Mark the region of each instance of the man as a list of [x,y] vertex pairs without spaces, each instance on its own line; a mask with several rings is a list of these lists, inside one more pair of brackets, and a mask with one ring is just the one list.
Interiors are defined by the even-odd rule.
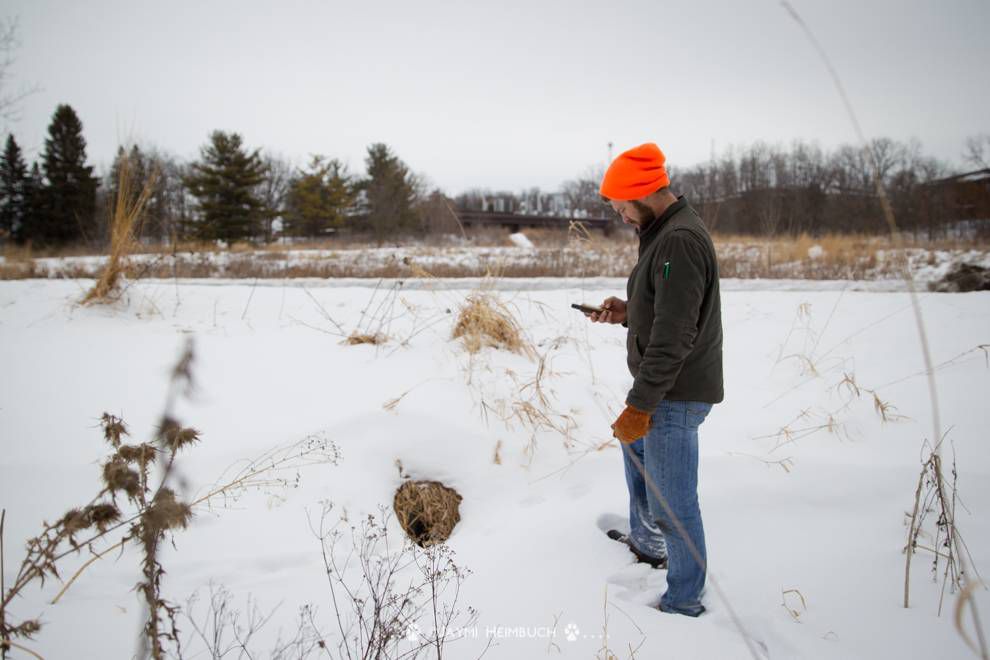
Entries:
[[696,616],[706,611],[701,602],[707,563],[703,525],[697,495],[698,461],[698,429],[715,403],[723,401],[722,338],[718,266],[713,242],[700,218],[683,197],[671,194],[664,153],[650,142],[624,152],[609,165],[599,191],[626,223],[634,226],[639,239],[639,258],[627,282],[627,302],[612,296],[603,301],[603,312],[588,315],[592,321],[627,326],[627,365],[635,380],[625,400],[625,408],[611,427],[623,446],[625,476],[630,498],[630,533],[628,537],[612,529],[609,535],[627,543],[639,560],[657,567],[667,566],[667,588],[658,605],[661,611]]

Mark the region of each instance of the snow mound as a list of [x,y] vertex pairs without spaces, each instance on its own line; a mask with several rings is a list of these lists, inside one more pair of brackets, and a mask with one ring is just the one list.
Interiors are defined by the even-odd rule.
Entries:
[[524,234],[520,232],[510,234],[509,239],[515,246],[523,248],[532,249],[535,247],[531,240]]

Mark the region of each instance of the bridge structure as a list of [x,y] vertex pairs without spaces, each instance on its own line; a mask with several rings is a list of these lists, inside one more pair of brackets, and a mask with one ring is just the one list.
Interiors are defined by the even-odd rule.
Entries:
[[614,219],[606,217],[574,218],[563,216],[550,216],[478,211],[456,210],[456,215],[463,226],[484,227],[503,227],[512,232],[519,232],[523,227],[568,229],[572,223],[583,225],[588,230],[594,229],[601,230],[607,237],[619,225]]

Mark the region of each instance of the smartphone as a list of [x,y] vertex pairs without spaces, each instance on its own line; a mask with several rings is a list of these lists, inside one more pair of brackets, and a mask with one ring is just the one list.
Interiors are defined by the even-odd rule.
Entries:
[[580,311],[581,311],[587,315],[594,313],[601,313],[605,311],[603,307],[597,307],[574,303],[571,307]]

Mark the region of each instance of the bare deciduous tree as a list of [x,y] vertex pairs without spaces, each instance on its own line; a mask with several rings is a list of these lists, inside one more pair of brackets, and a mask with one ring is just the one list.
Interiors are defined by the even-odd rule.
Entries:
[[18,22],[16,18],[0,19],[0,118],[7,122],[19,119],[18,110],[20,102],[29,95],[41,89],[36,85],[22,87],[18,92],[10,91],[11,70],[16,61],[14,54],[20,44],[18,37]]
[[265,178],[258,188],[258,195],[264,201],[265,206],[272,211],[263,220],[264,241],[269,244],[273,239],[273,221],[282,214],[293,177],[294,167],[289,160],[279,155],[265,152],[261,157],[267,173]]
[[990,168],[990,134],[982,134],[967,138],[964,156],[965,161],[977,168],[982,169]]

